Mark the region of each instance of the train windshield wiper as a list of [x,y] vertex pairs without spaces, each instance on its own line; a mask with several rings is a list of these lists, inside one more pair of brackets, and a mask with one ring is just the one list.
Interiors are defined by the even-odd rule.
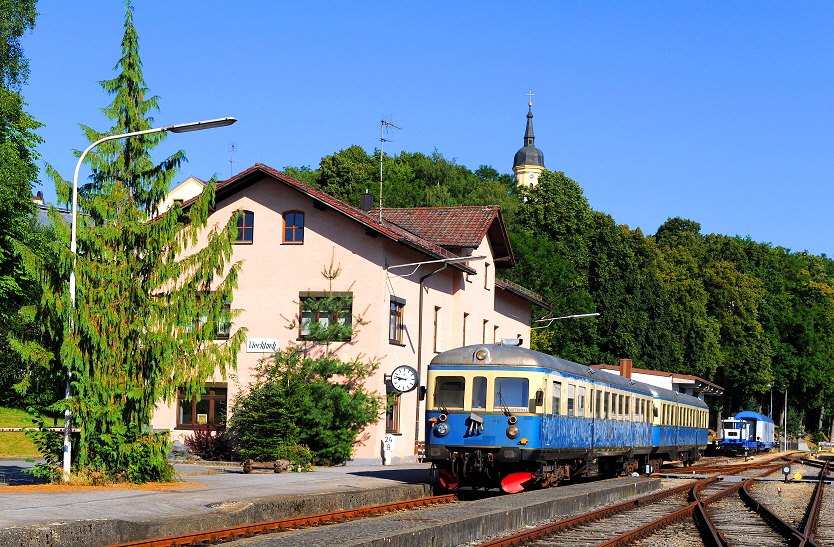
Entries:
[[500,404],[505,415],[506,416],[512,416],[512,413],[511,413],[507,404],[504,398],[501,390],[500,389],[497,393],[500,403]]

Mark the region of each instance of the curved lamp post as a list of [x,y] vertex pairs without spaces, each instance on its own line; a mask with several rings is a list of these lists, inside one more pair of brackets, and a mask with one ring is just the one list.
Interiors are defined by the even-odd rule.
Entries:
[[[71,243],[70,250],[73,256],[73,263],[69,280],[69,286],[72,310],[75,311],[76,295],[76,277],[75,273],[77,249],[77,209],[78,187],[78,174],[83,161],[88,152],[103,142],[151,133],[166,132],[180,133],[226,126],[233,124],[237,121],[235,117],[227,117],[218,119],[207,120],[183,124],[178,124],[115,135],[106,136],[92,143],[83,151],[78,160],[75,168],[73,180],[71,235]],[[65,419],[63,453],[63,467],[64,481],[68,480],[70,471],[71,453],[70,437],[71,427],[71,413],[68,407],[65,411]],[[68,400],[71,396],[71,372],[68,366],[65,397]]]

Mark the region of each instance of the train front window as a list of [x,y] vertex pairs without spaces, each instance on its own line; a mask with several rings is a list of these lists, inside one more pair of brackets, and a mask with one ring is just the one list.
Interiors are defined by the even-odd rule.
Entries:
[[446,408],[462,409],[464,405],[464,398],[465,378],[458,376],[441,376],[436,378],[434,407],[439,409]]
[[473,380],[472,407],[474,409],[486,409],[487,382],[486,377],[475,377]]
[[508,407],[512,410],[527,411],[529,404],[529,386],[528,379],[524,378],[505,378],[499,377],[495,379],[494,394],[494,408],[499,409],[503,407]]

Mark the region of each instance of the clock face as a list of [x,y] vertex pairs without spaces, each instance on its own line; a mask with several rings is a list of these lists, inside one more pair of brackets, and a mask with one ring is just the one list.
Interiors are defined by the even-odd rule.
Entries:
[[532,180],[535,176],[534,173],[529,173],[528,177]]
[[418,376],[416,370],[410,366],[402,365],[393,370],[391,377],[391,382],[394,388],[401,392],[407,392],[412,390],[417,386],[418,380]]

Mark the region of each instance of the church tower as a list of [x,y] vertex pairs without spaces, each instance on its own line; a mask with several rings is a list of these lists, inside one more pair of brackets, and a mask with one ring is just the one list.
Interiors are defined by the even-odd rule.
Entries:
[[544,169],[544,164],[543,153],[534,146],[534,137],[532,120],[533,116],[532,111],[532,91],[528,105],[527,122],[524,138],[524,146],[516,152],[512,168],[518,185],[531,187],[535,185]]

